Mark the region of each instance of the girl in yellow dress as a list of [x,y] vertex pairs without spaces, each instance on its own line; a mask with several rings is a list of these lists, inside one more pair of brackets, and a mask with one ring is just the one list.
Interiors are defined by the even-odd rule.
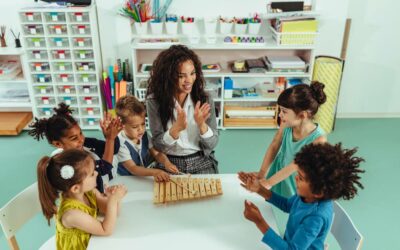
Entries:
[[[39,197],[43,213],[50,226],[50,220],[55,214],[56,226],[56,244],[58,250],[65,249],[86,249],[91,235],[109,235],[113,232],[120,202],[125,195],[127,191],[126,187],[118,185],[110,187],[105,190],[105,196],[96,189],[96,178],[98,174],[95,170],[95,162],[88,152],[75,149],[69,149],[50,158],[46,156],[39,161],[37,170],[38,180]],[[97,218],[98,211],[104,214],[104,219],[101,223]],[[55,203],[59,197],[59,202]]]

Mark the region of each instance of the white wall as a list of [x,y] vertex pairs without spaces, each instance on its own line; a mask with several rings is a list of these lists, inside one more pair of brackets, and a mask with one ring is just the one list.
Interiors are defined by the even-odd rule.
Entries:
[[[320,13],[319,42],[316,48],[316,55],[340,56],[344,26],[348,14],[353,20],[349,43],[346,63],[339,100],[338,115],[344,117],[396,116],[400,117],[400,98],[396,98],[396,94],[400,94],[400,70],[396,70],[396,62],[400,56],[399,42],[400,34],[397,27],[400,23],[398,11],[400,7],[400,2],[393,0],[374,1],[370,0],[317,0],[317,9]],[[117,58],[130,58],[130,27],[128,19],[116,14],[125,0],[97,0],[103,64],[108,65],[115,62]],[[256,12],[266,12],[266,1],[262,0],[173,0],[168,12],[180,15],[200,17],[225,15],[230,16],[244,16]],[[26,0],[10,1],[0,0],[0,24],[19,30],[18,17],[17,12],[20,8],[34,4],[34,0]],[[14,44],[9,33],[9,46]]]

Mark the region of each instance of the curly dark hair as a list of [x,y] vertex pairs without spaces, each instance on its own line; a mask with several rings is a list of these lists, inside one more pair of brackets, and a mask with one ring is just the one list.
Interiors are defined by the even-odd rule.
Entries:
[[69,106],[64,103],[59,103],[57,108],[53,108],[55,113],[49,119],[45,118],[39,119],[35,117],[35,122],[33,122],[28,126],[33,129],[29,131],[28,134],[34,137],[38,141],[45,137],[51,145],[53,141],[57,141],[64,136],[66,130],[67,130],[78,124],[76,120],[72,116],[73,111]]
[[325,144],[310,144],[303,147],[300,152],[296,154],[294,161],[305,174],[313,194],[323,194],[322,200],[338,199],[342,198],[346,200],[352,199],[357,193],[357,186],[360,188],[364,188],[360,182],[360,178],[359,174],[366,172],[359,168],[360,163],[365,161],[364,159],[353,155],[357,152],[357,148],[349,149],[342,149],[341,142],[335,145]]
[[279,95],[278,100],[278,105],[282,106],[286,108],[291,109],[297,114],[302,111],[310,111],[312,117],[317,113],[319,106],[326,102],[326,96],[323,90],[325,86],[324,84],[316,81],[313,81],[310,85],[304,84],[299,84],[292,87],[286,89]]
[[208,99],[206,92],[204,91],[205,83],[201,67],[202,65],[198,56],[190,49],[183,45],[172,45],[169,49],[162,51],[157,57],[153,63],[153,66],[150,75],[147,92],[147,96],[152,94],[159,104],[159,110],[158,110],[163,127],[165,130],[169,120],[173,119],[174,99],[178,91],[179,73],[179,69],[182,63],[189,61],[193,62],[196,74],[196,78],[190,96],[195,104],[198,100],[202,103],[206,102]]

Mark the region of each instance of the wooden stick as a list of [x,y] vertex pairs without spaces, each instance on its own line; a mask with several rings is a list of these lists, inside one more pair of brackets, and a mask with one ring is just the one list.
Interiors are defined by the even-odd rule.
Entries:
[[175,183],[175,184],[188,191],[188,192],[192,192],[190,193],[194,194],[197,192],[195,190],[191,190],[182,184],[177,182],[173,179],[171,177],[170,181]]

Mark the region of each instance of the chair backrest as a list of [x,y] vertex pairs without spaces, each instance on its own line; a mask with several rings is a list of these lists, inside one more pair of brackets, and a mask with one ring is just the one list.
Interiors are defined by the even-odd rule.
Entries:
[[0,223],[4,233],[10,245],[11,249],[19,249],[15,236],[16,232],[28,221],[41,211],[40,201],[39,200],[37,182],[28,187],[24,190],[14,197],[6,204],[0,209]]
[[357,250],[361,249],[362,244],[363,240],[363,237],[354,224],[349,216],[346,212],[340,205],[340,204],[335,201],[334,204],[334,217],[331,229],[331,233],[335,238],[341,248],[347,250]]

